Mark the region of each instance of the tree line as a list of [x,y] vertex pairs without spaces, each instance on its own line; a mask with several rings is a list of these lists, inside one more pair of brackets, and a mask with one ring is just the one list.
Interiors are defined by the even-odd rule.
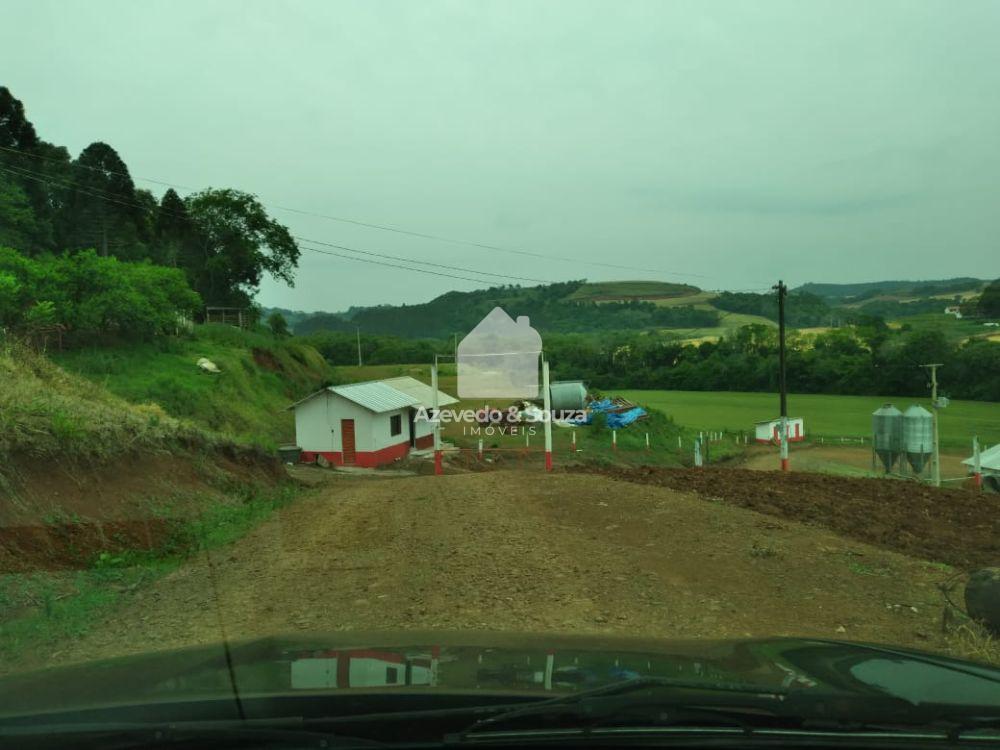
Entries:
[[360,308],[347,315],[319,313],[300,321],[294,326],[297,334],[307,334],[325,331],[354,331],[358,328],[366,332],[416,338],[444,338],[471,330],[497,305],[528,317],[533,328],[545,332],[636,330],[651,328],[697,328],[718,326],[720,318],[718,311],[690,306],[662,307],[646,301],[602,302],[580,302],[567,298],[584,284],[583,279],[531,287],[505,285],[467,292],[449,292],[423,304]]
[[[1000,401],[1000,345],[983,339],[973,339],[960,343],[951,342],[940,329],[895,330],[875,317],[862,325],[853,325],[817,334],[790,334],[787,339],[788,386],[791,392],[857,395],[927,395],[927,378],[921,364],[936,362],[944,363],[939,373],[945,396],[975,400]],[[599,388],[777,392],[778,332],[770,326],[748,325],[719,340],[696,344],[679,342],[662,333],[627,333],[599,338],[583,336],[547,336],[544,344],[552,365],[554,379],[582,379]]]
[[[787,339],[789,389],[796,393],[918,396],[927,395],[926,373],[919,365],[930,362],[945,362],[939,373],[947,396],[975,400],[1000,401],[1000,345],[980,339],[954,344],[938,329],[903,330],[890,328],[879,318],[870,318],[862,323],[817,334],[790,333]],[[552,369],[552,379],[583,380],[596,389],[650,389],[777,392],[778,347],[777,330],[765,325],[747,325],[716,342],[684,343],[668,332],[647,331],[580,334],[546,333],[543,344]],[[365,333],[360,336],[364,364],[428,364],[435,354],[452,354],[454,339],[420,339]],[[356,333],[324,332],[302,337],[334,365],[355,365],[358,359]]]
[[98,257],[133,263],[144,262],[175,269],[206,305],[249,307],[265,274],[291,284],[301,251],[288,229],[271,218],[254,195],[233,189],[207,189],[182,197],[171,187],[158,199],[148,190],[135,187],[126,164],[112,146],[102,142],[91,143],[74,158],[66,148],[42,140],[27,117],[22,103],[5,87],[0,87],[0,247],[10,247],[31,258],[93,250]]
[[181,270],[147,263],[128,263],[113,257],[102,257],[92,250],[60,255],[50,254],[28,257],[12,249],[0,247],[0,329],[30,339],[58,337],[72,343],[90,343],[106,339],[140,340],[180,330],[201,307],[200,297],[190,288]]

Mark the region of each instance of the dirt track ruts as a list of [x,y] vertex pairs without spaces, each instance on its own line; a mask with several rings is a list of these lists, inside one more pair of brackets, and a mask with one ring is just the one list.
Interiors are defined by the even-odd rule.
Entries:
[[62,644],[42,660],[52,664],[220,641],[219,612],[231,640],[285,633],[380,629],[469,629],[529,632],[612,633],[677,638],[803,635],[879,641],[930,648],[944,647],[940,639],[941,598],[934,585],[946,575],[939,567],[817,529],[661,487],[639,485],[597,476],[498,471],[489,473],[387,479],[335,478],[281,511],[237,543],[196,558],[164,578],[125,597],[120,606],[78,640]]

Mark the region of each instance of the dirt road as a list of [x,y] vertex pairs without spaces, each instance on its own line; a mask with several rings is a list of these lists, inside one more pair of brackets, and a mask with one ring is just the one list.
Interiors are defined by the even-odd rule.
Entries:
[[78,641],[62,645],[48,657],[51,664],[219,641],[220,621],[231,639],[290,632],[366,629],[466,629],[634,634],[677,638],[806,635],[878,641],[940,649],[941,598],[934,584],[946,576],[942,567],[838,537],[833,533],[661,487],[639,485],[598,476],[546,475],[501,471],[488,473],[390,479],[339,478],[317,488],[234,545],[201,558],[127,598],[122,606]]

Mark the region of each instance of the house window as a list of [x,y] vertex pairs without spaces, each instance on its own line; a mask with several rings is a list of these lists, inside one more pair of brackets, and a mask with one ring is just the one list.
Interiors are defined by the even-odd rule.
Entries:
[[401,434],[402,430],[402,416],[397,414],[390,417],[390,432],[391,436],[396,436]]

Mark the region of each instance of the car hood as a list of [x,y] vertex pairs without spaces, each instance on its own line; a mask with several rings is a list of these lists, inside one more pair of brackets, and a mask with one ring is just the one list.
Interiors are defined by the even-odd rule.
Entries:
[[227,699],[238,689],[240,697],[387,692],[502,693],[543,696],[580,690],[650,674],[690,684],[758,686],[761,690],[837,691],[858,695],[894,696],[914,704],[933,703],[1000,705],[1000,670],[916,651],[840,641],[796,638],[678,641],[595,636],[473,633],[358,632],[279,636],[228,644],[222,643],[58,667],[0,678],[0,716],[126,705]]

